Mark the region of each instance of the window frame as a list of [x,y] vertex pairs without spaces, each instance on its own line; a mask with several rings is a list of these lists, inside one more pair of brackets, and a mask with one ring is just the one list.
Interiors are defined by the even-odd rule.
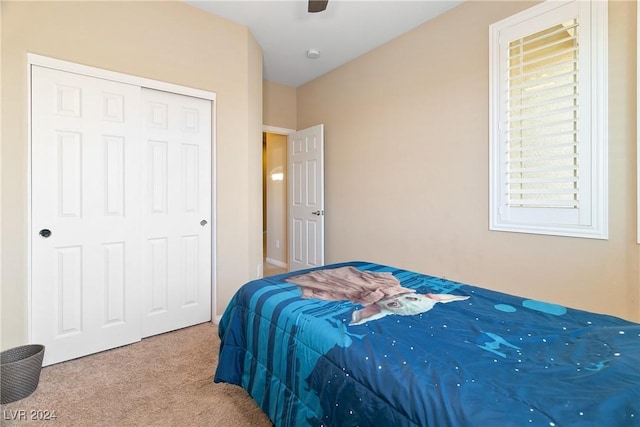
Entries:
[[[490,230],[599,239],[608,239],[608,2],[599,0],[548,1],[493,24],[489,27],[489,134],[490,156],[489,174],[490,206]],[[588,191],[581,190],[581,206],[577,215],[566,215],[567,222],[549,208],[516,208],[507,206],[506,176],[507,168],[504,156],[507,139],[502,124],[507,119],[501,107],[506,101],[507,82],[501,62],[505,60],[506,49],[500,45],[500,37],[523,29],[523,34],[532,34],[565,21],[568,10],[575,7],[574,15],[579,17],[580,45],[580,58],[587,54],[588,64],[587,70],[580,69],[580,80],[588,79],[587,94],[579,93],[580,105],[586,105],[586,117],[580,116],[580,150],[589,150],[588,165],[580,164],[580,175],[587,178]],[[513,37],[502,45],[508,46]]]

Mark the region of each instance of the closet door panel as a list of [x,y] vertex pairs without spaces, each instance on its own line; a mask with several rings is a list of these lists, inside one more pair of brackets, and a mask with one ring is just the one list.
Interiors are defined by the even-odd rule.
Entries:
[[140,285],[143,270],[140,265],[142,212],[139,168],[142,153],[139,141],[141,88],[135,86],[32,65],[32,81],[31,250],[31,341],[46,345],[45,366],[141,340],[140,321],[141,316]]

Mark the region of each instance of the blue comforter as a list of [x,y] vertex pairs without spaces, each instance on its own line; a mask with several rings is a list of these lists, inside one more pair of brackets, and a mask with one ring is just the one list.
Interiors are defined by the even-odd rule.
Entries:
[[[377,273],[391,272],[403,287],[415,291],[414,296],[437,295],[440,301],[427,311],[414,315],[388,314],[356,325],[352,320],[353,312],[364,308],[353,302],[302,298],[300,287],[284,280],[298,272],[257,280],[244,285],[233,298],[222,317],[219,327],[221,341],[219,361],[214,380],[239,385],[246,390],[277,426],[598,426],[640,426],[640,325],[617,318],[526,299],[408,271],[371,263],[352,262],[322,267],[329,268],[353,266],[362,271]],[[455,300],[442,299],[446,295],[456,296]]]

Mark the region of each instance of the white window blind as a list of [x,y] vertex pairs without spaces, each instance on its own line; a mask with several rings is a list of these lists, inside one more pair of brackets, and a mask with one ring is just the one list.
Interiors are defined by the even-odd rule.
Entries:
[[491,26],[491,189],[491,229],[496,230],[606,238],[606,53],[593,50],[603,48],[593,41],[595,36],[606,37],[606,18],[602,31],[602,20],[592,18],[595,9],[601,9],[586,1],[547,2]]
[[507,177],[508,205],[514,207],[554,207],[579,208],[578,175],[578,78],[577,19],[510,42],[509,47],[507,124],[508,129],[507,148]]

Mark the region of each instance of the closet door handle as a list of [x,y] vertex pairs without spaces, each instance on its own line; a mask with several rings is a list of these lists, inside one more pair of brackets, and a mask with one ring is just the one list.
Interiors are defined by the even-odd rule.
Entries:
[[52,232],[48,229],[42,229],[41,231],[40,229],[39,235],[43,237],[43,238],[47,238],[51,236]]
[[204,220],[200,221],[200,225],[204,227],[207,223],[207,221],[203,219]]

